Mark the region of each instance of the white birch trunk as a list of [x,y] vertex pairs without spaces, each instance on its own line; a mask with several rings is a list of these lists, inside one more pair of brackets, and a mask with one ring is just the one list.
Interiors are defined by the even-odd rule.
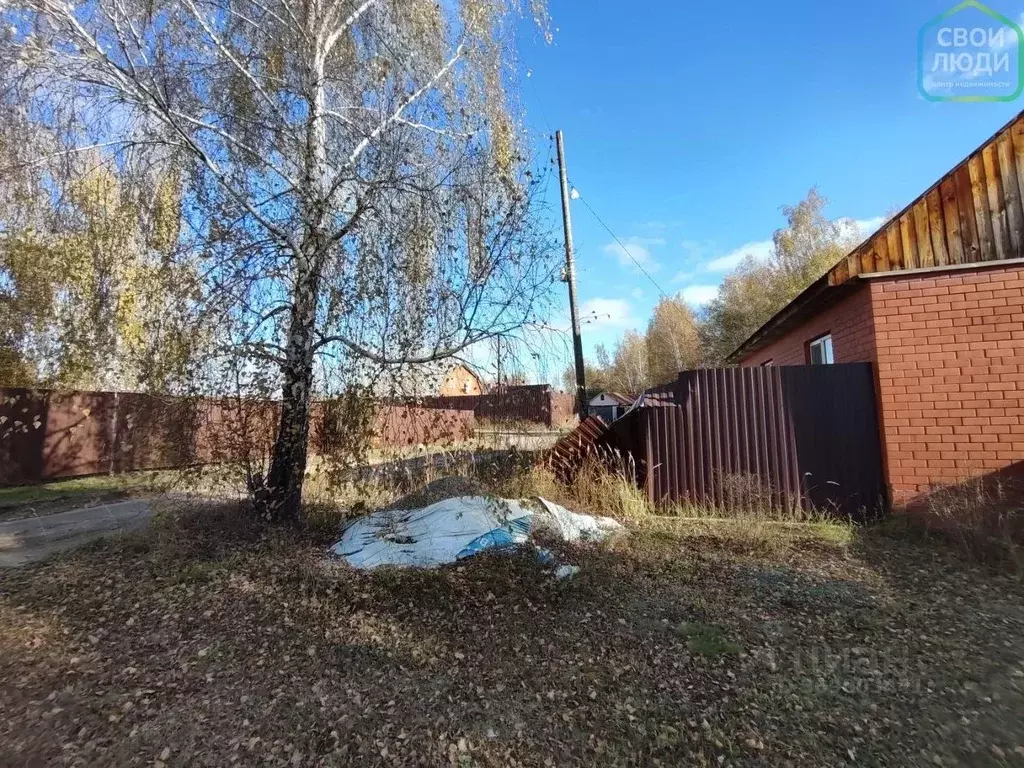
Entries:
[[323,45],[315,31],[319,25],[314,12],[309,11],[311,37],[314,41],[307,72],[306,96],[310,111],[306,127],[305,186],[308,192],[302,204],[304,229],[300,254],[296,254],[290,323],[285,346],[286,359],[283,376],[281,417],[267,481],[267,495],[262,511],[272,519],[297,522],[301,520],[301,498],[307,459],[317,312],[321,289],[321,279],[329,234],[326,230],[329,180],[326,139]]

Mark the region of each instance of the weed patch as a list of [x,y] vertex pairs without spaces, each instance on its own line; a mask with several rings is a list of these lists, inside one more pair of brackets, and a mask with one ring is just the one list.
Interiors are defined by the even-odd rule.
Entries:
[[743,651],[741,646],[728,640],[720,627],[696,622],[684,622],[677,626],[677,632],[686,639],[687,647],[693,652],[709,658],[726,654],[731,655],[738,655]]

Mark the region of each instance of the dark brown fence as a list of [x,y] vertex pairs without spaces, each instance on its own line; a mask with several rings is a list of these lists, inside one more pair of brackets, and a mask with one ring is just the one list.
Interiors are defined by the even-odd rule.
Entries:
[[760,506],[830,510],[857,518],[872,514],[886,505],[872,368],[867,363],[824,366],[778,366],[691,371],[680,374],[674,399],[676,404],[639,408],[611,426],[605,445],[631,453],[637,461],[639,478],[654,503],[681,502],[735,506]]
[[570,422],[574,414],[574,395],[554,392],[549,385],[525,385],[504,388],[500,390],[482,395],[438,396],[418,398],[409,401],[423,407],[472,411],[476,419],[497,422],[525,422],[542,424],[549,427],[560,427]]
[[[162,397],[133,393],[36,391],[24,389],[0,389],[0,485],[19,485],[60,478],[148,469],[163,469],[247,459],[258,460],[269,452],[277,428],[278,404],[273,401]],[[374,447],[457,441],[473,435],[474,418],[471,412],[433,409],[391,404],[378,407],[372,429]],[[323,408],[315,403],[311,415],[311,450],[330,450],[315,439],[322,431]]]
[[559,480],[565,483],[571,483],[582,465],[589,458],[598,459],[601,455],[599,448],[610,427],[598,416],[591,415],[586,418],[573,430],[559,439],[553,447],[544,456],[543,460]]

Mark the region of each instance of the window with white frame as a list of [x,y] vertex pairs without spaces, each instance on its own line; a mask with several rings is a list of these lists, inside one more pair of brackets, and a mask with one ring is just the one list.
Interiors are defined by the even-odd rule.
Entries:
[[826,334],[811,341],[808,346],[808,357],[810,365],[833,364],[834,362],[832,338],[830,334]]

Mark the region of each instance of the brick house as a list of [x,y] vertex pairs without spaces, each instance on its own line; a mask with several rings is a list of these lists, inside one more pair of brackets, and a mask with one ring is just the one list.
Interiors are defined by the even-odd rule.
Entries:
[[443,396],[476,395],[480,395],[485,392],[479,376],[464,364],[457,364],[446,371],[436,394]]
[[742,366],[873,362],[886,478],[895,504],[900,507],[933,487],[995,473],[1020,472],[1024,466],[1024,207],[1024,116],[1023,112],[756,331],[728,359]]
[[478,396],[486,393],[486,387],[482,379],[469,365],[454,361],[444,361],[397,366],[376,373],[372,385],[377,395],[383,398],[413,398],[448,396]]

